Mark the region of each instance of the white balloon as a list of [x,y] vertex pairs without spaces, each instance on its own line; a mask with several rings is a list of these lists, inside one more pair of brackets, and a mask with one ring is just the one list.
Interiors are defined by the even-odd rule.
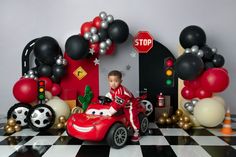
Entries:
[[214,127],[218,125],[224,120],[225,114],[225,109],[223,105],[219,102],[213,98],[204,98],[206,99],[201,99],[197,104],[194,109],[194,115],[201,125],[208,127]]
[[222,97],[218,96],[213,96],[213,99],[217,100],[219,102],[225,106],[225,101]]
[[66,119],[68,119],[70,115],[70,109],[66,102],[59,98],[54,98],[53,96],[53,99],[49,100],[46,104],[52,108],[55,113],[56,117],[55,115],[55,123],[53,124],[57,124],[58,122],[58,118],[61,116],[65,116]]

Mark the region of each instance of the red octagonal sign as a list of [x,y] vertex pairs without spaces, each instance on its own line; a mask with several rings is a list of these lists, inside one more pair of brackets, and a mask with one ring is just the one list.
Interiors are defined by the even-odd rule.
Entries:
[[149,32],[145,31],[139,31],[135,37],[134,38],[133,46],[136,50],[137,52],[142,53],[148,53],[149,51],[153,46],[153,38],[150,34]]

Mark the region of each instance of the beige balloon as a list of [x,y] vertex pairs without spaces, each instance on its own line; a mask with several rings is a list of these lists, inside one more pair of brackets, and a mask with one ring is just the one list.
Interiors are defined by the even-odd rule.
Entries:
[[218,101],[213,98],[204,98],[206,99],[201,99],[197,104],[194,109],[194,115],[201,125],[208,127],[214,127],[218,125],[224,120],[225,114],[225,109],[223,105]]
[[225,101],[222,97],[218,96],[213,96],[213,99],[217,100],[219,102],[225,106]]
[[46,99],[51,100],[53,97],[51,93],[52,92],[46,91],[45,90],[45,95]]
[[193,125],[193,127],[200,127],[201,126],[199,122],[196,118],[195,116],[191,115],[189,115],[190,120]]
[[70,109],[66,102],[60,99],[55,98],[57,99],[52,99],[47,102],[47,105],[51,107],[52,107],[53,111],[54,111],[56,116],[55,115],[55,120],[54,125],[59,123],[59,118],[60,116],[64,116],[67,120],[69,118],[70,114]]

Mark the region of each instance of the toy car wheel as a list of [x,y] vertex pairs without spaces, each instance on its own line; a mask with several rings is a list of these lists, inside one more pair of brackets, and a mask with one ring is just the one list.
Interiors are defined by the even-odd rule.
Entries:
[[35,106],[30,110],[27,118],[29,126],[35,131],[42,131],[50,128],[53,124],[55,120],[55,114],[53,110],[50,106],[43,104],[39,104]]
[[122,148],[125,144],[127,140],[128,136],[128,132],[126,128],[123,124],[117,123],[113,125],[109,131],[106,139],[108,144],[112,147],[117,149]]
[[27,120],[27,116],[31,107],[31,105],[29,104],[22,103],[18,103],[14,105],[8,110],[7,117],[8,119],[12,117],[13,118],[15,119],[17,124],[18,124],[22,127],[26,127],[28,124]]
[[145,107],[146,111],[145,113],[148,117],[153,111],[153,106],[151,102],[147,100],[142,100],[141,99],[140,104]]
[[144,115],[144,113],[141,113],[137,116],[139,117],[140,127],[140,134],[143,135],[148,131],[149,123],[147,116]]

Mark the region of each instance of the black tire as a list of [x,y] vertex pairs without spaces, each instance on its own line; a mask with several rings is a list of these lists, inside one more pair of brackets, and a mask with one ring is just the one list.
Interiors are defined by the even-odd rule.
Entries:
[[109,146],[113,147],[114,148],[119,149],[125,146],[128,136],[128,132],[126,128],[123,124],[119,123],[115,123],[110,129],[107,135],[106,140]]
[[45,104],[39,104],[30,109],[30,110],[27,118],[29,127],[33,129],[35,131],[44,131],[48,129],[54,124],[55,120],[55,113],[53,109],[49,106]]
[[17,124],[18,124],[23,128],[28,126],[28,124],[27,117],[30,109],[32,108],[30,104],[22,103],[18,103],[14,105],[8,110],[7,117],[7,119],[12,118],[14,118],[15,119]]
[[148,131],[149,123],[147,116],[146,117],[144,113],[139,113],[138,118],[139,116],[140,127],[140,131],[139,129],[140,135],[146,135],[144,134]]

